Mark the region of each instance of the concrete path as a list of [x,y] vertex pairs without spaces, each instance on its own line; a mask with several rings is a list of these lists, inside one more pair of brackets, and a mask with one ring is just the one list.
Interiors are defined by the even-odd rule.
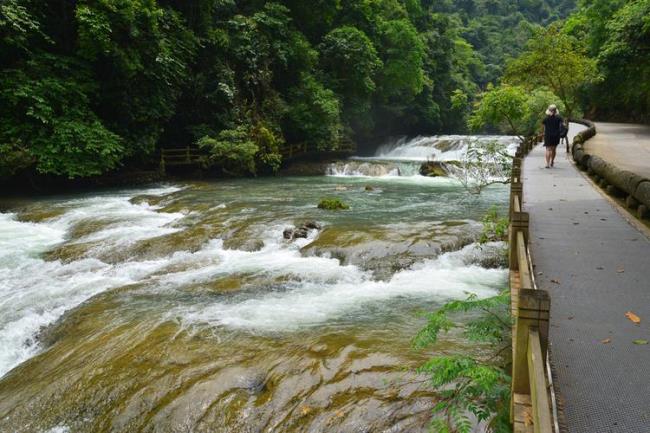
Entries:
[[596,122],[596,128],[597,132],[596,136],[587,142],[584,147],[587,153],[599,156],[621,169],[630,171],[650,179],[650,126],[645,125]]
[[[544,169],[544,148],[538,145],[524,161],[524,207],[531,217],[530,245],[538,288],[548,290],[552,298],[550,338],[551,356],[555,372],[559,404],[564,406],[564,418],[568,433],[650,433],[650,345],[635,344],[634,340],[650,340],[650,240],[630,225],[617,211],[566,158],[564,152],[559,153],[554,169]],[[642,319],[638,326],[624,316],[630,310]],[[581,128],[572,124],[572,133],[577,133]]]

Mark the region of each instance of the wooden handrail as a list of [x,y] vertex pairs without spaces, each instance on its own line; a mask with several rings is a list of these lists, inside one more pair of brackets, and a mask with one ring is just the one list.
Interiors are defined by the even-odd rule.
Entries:
[[526,244],[524,239],[524,235],[522,231],[518,231],[516,240],[517,248],[517,254],[518,266],[520,281],[521,288],[532,289],[533,287],[531,276],[529,261],[528,257]]
[[527,353],[533,417],[533,427],[535,433],[550,433],[553,431],[551,419],[550,404],[546,378],[544,374],[545,368],[542,354],[539,331],[535,328],[529,328],[528,348]]
[[514,196],[513,199],[513,211],[516,212],[521,212],[521,205],[519,201],[519,197],[518,196]]

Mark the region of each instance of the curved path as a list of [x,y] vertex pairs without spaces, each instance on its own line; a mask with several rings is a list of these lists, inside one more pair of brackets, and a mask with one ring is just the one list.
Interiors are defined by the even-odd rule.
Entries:
[[597,132],[596,136],[586,142],[584,146],[587,153],[596,155],[609,162],[621,169],[629,171],[650,179],[650,126],[644,125],[598,122],[596,124]]
[[[523,161],[524,207],[530,214],[530,245],[538,288],[548,290],[551,296],[550,348],[559,405],[563,410],[560,419],[568,433],[650,433],[650,345],[635,344],[634,340],[650,340],[650,240],[627,222],[610,203],[562,154],[557,155],[556,168],[544,169],[544,147],[538,146]],[[631,310],[641,318],[641,324],[635,324],[625,316]],[[615,138],[607,135],[602,123],[597,125],[598,131],[607,140]],[[572,125],[572,133],[580,132],[582,126]],[[650,169],[650,157],[644,162]]]

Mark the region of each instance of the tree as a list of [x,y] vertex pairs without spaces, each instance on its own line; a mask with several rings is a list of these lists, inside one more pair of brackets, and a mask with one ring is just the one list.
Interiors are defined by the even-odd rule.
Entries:
[[510,178],[512,159],[508,153],[505,144],[492,140],[487,142],[474,141],[469,143],[467,148],[457,166],[451,172],[451,176],[460,182],[467,192],[473,194],[479,194],[487,187],[494,184],[506,184],[510,182]]
[[645,122],[650,121],[650,18],[650,0],[638,0],[627,4],[615,13],[612,18],[607,24],[607,36],[597,58],[599,64],[605,76],[605,80],[602,85],[594,88],[599,94],[599,98],[607,105],[602,107],[604,112],[616,110],[620,112],[627,118],[638,118]]
[[600,80],[595,60],[587,57],[582,47],[570,36],[562,32],[560,26],[555,24],[536,32],[527,44],[526,49],[521,55],[507,64],[505,81],[511,84],[521,85],[530,90],[540,87],[548,87],[562,101],[567,117],[577,115],[579,104],[579,92],[582,87]]
[[251,140],[247,126],[240,126],[234,129],[221,131],[216,138],[205,136],[198,141],[199,147],[208,151],[210,164],[220,167],[227,174],[236,176],[246,174],[256,174],[255,155],[259,152],[259,147]]
[[328,150],[336,148],[341,138],[342,126],[340,116],[340,103],[334,92],[326,88],[310,74],[304,74],[300,84],[289,93],[288,102],[289,108],[287,113],[285,130],[288,138],[293,141],[309,143],[318,150]]
[[321,54],[320,65],[324,72],[326,85],[335,91],[341,98],[343,102],[343,110],[349,126],[354,130],[361,131],[372,129],[372,121],[369,117],[371,105],[371,97],[376,89],[376,74],[383,65],[372,42],[364,32],[352,26],[345,26],[334,29],[325,36],[319,48]]
[[425,53],[423,44],[415,28],[407,19],[386,21],[380,27],[381,40],[380,49],[383,65],[380,74],[381,95],[385,98],[406,98],[410,100],[422,91],[425,79],[423,65]]
[[0,142],[8,153],[0,159],[0,171],[10,174],[31,165],[40,173],[61,175],[71,178],[98,175],[118,166],[124,152],[123,140],[105,126],[91,109],[90,97],[94,90],[94,84],[83,66],[69,60],[41,53],[38,60],[32,60],[20,70],[14,69],[6,70],[0,80]]
[[[520,86],[503,85],[496,87],[492,87],[482,94],[469,120],[470,129],[479,130],[487,126],[495,127],[507,134],[516,136],[522,141],[528,136],[534,135],[542,121],[547,105],[559,99],[546,88],[537,88],[531,92]],[[558,102],[560,111],[563,111],[564,107],[561,102]]]
[[[563,14],[573,0],[490,1],[355,0],[273,1],[197,0],[5,0],[0,2],[0,127],[1,169],[5,174],[27,169],[73,177],[92,176],[120,167],[155,163],[159,148],[191,145],[205,136],[216,138],[222,131],[234,131],[242,126],[253,143],[260,146],[260,124],[271,134],[280,150],[287,143],[305,143],[318,150],[331,150],[344,139],[371,143],[390,135],[462,132],[475,94],[490,81],[498,82],[506,56],[517,56],[534,22],[545,22]],[[276,166],[276,157],[256,161],[256,168]],[[282,153],[260,150],[255,159]]]

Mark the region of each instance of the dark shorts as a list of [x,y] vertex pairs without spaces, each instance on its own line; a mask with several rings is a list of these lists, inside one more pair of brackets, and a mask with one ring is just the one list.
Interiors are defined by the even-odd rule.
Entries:
[[544,139],[544,147],[555,147],[559,145],[560,140],[560,136],[558,135],[554,135],[552,136],[545,136]]

